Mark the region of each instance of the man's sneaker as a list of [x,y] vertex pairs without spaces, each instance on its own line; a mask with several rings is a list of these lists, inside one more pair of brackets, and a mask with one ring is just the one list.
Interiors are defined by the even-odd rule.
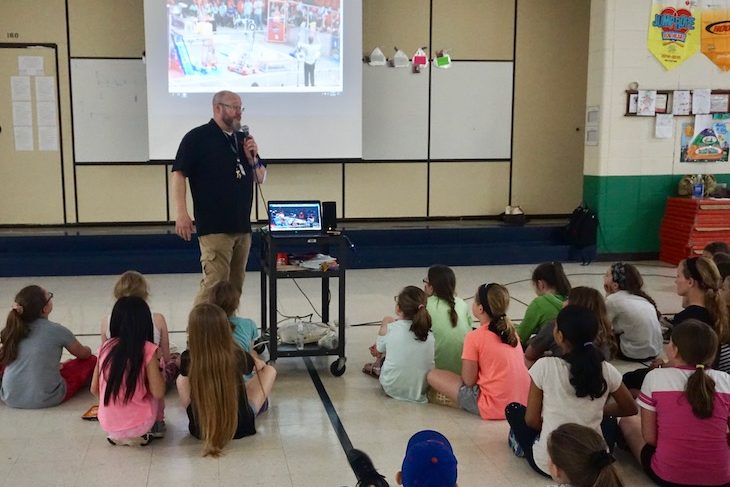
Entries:
[[156,421],[148,434],[154,438],[164,438],[166,431],[166,425],[164,420],[159,420],[161,421]]
[[152,440],[152,436],[148,433],[139,437],[125,438],[115,438],[107,437],[107,441],[111,444],[117,446],[145,446],[149,444]]

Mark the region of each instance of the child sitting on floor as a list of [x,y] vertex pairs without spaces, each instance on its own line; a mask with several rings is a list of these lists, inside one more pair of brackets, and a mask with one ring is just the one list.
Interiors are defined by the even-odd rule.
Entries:
[[447,370],[433,369],[428,375],[428,382],[431,387],[446,396],[464,410],[479,415],[484,419],[505,419],[504,408],[511,402],[526,401],[530,381],[518,335],[506,314],[510,300],[507,288],[495,283],[479,285],[472,306],[472,313],[481,321],[481,327],[466,334],[463,350],[461,376]]
[[159,367],[160,350],[153,342],[153,323],[149,307],[142,298],[130,296],[118,299],[113,309],[110,321],[110,338],[103,343],[99,351],[99,365],[95,368],[91,388],[92,394],[100,398],[98,417],[100,425],[108,435],[107,440],[114,445],[143,446],[149,443],[152,439],[164,436],[164,406],[165,382]]
[[652,481],[662,486],[730,486],[730,453],[727,430],[730,423],[730,374],[710,369],[718,348],[718,337],[710,326],[697,320],[688,320],[674,326],[667,350],[668,364],[650,371],[644,380],[638,400],[642,415],[621,420],[620,427],[631,451]]
[[[0,368],[4,367],[0,389],[0,399],[13,408],[35,409],[55,406],[69,399],[90,381],[96,362],[96,356],[92,355],[90,348],[81,344],[70,330],[60,324],[49,321],[48,318],[53,309],[53,294],[36,285],[24,287],[15,297],[14,302],[6,320],[6,325],[0,333]],[[64,348],[77,358],[59,364]]]
[[[604,416],[615,417],[637,414],[637,407],[627,388],[621,383],[621,376],[614,366],[605,361],[603,355],[594,345],[599,325],[595,314],[587,309],[569,304],[559,312],[556,320],[555,339],[563,351],[562,357],[544,357],[538,360],[529,371],[532,381],[526,407],[517,403],[508,404],[505,414],[515,438],[530,466],[544,477],[549,477],[547,440],[551,432],[564,423],[573,422],[589,427],[598,432],[600,427],[605,429],[604,437],[610,447],[615,442],[616,430],[615,419],[602,421]],[[609,396],[615,400],[607,403]]]
[[434,336],[430,333],[431,321],[426,307],[426,296],[424,291],[414,286],[407,286],[395,298],[396,302],[395,309],[398,321],[391,317],[385,318],[380,327],[376,343],[376,353],[385,355],[379,379],[385,393],[396,399],[421,403],[426,403],[426,375],[434,366]]

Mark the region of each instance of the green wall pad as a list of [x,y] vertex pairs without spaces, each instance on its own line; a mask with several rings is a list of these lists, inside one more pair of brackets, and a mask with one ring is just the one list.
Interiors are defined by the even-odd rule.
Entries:
[[[595,176],[585,175],[583,182],[583,198],[585,203],[597,212],[599,218],[598,253],[635,253],[659,251],[659,229],[664,212],[667,197],[676,196],[678,183],[682,176],[678,175],[626,176]],[[730,184],[730,174],[716,174],[717,182]]]

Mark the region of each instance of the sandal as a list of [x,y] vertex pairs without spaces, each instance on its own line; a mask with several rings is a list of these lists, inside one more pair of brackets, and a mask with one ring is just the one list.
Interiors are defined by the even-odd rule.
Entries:
[[382,364],[383,364],[384,358],[380,358],[374,362],[365,364],[362,370],[364,374],[370,375],[376,378],[379,378]]
[[378,362],[375,362],[371,363],[366,363],[363,367],[362,372],[375,378],[379,378],[380,374],[380,366],[376,363]]

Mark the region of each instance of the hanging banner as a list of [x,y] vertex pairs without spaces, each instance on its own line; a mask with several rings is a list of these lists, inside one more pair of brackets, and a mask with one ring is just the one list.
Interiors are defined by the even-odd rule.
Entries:
[[701,12],[701,47],[702,53],[706,56],[723,71],[730,71],[730,3],[726,0],[713,0],[705,3]]
[[648,48],[661,64],[668,70],[672,69],[684,62],[698,51],[700,46],[700,34],[698,30],[699,22],[696,16],[699,12],[694,2],[683,0],[653,0],[652,11],[648,36]]

